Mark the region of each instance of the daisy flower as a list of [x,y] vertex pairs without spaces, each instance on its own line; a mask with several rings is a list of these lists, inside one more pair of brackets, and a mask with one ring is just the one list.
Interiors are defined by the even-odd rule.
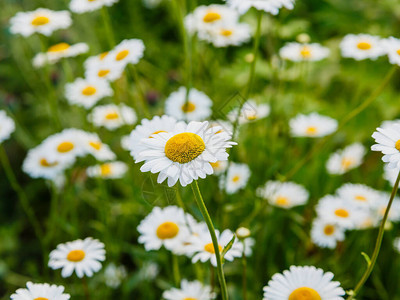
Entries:
[[142,244],[144,244],[146,251],[155,250],[159,250],[163,245],[167,250],[174,251],[176,247],[180,247],[189,234],[189,230],[186,223],[184,211],[176,206],[169,206],[164,208],[154,207],[151,213],[146,216],[146,218],[141,221],[137,229],[140,234],[138,241]]
[[0,143],[10,138],[11,134],[14,132],[15,128],[15,123],[13,119],[7,116],[6,112],[2,110],[0,110],[0,125],[1,123],[0,130]]
[[339,198],[353,203],[354,205],[367,208],[372,206],[382,197],[381,193],[365,185],[361,184],[357,184],[347,183],[340,187],[336,192]]
[[400,171],[400,168],[392,168],[385,164],[384,167],[384,171],[383,178],[388,181],[391,185],[392,186],[394,186],[398,175]]
[[314,112],[308,115],[300,114],[290,120],[289,124],[292,137],[309,137],[313,138],[322,137],[329,135],[336,131],[338,127],[338,123],[336,120],[329,117],[320,115]]
[[92,133],[84,132],[82,134],[82,145],[86,152],[86,153],[90,154],[96,158],[96,160],[101,161],[112,160],[116,159],[116,155],[111,150],[109,146],[103,143],[102,142],[99,137],[96,133]]
[[352,58],[359,61],[361,60],[368,59],[374,60],[381,56],[386,54],[384,46],[382,40],[379,36],[374,36],[366,34],[360,34],[356,35],[352,34],[347,34],[343,39],[340,44],[341,51],[343,57],[348,58]]
[[84,64],[85,70],[85,77],[89,79],[100,79],[109,81],[113,82],[121,77],[124,69],[124,65],[117,63],[108,51],[99,55],[90,57],[86,60]]
[[96,239],[87,238],[84,240],[77,240],[63,244],[59,244],[55,250],[51,251],[50,255],[50,259],[48,264],[50,268],[54,269],[54,270],[62,268],[61,276],[65,278],[71,276],[74,271],[79,278],[85,276],[92,277],[93,273],[98,272],[102,266],[100,262],[105,261],[105,245]]
[[109,287],[116,289],[120,286],[122,281],[127,277],[127,272],[125,267],[121,265],[117,267],[115,264],[111,263],[105,269],[104,274],[104,278],[105,284]]
[[164,291],[162,297],[167,300],[191,300],[189,299],[196,300],[208,300],[215,299],[216,295],[214,294],[209,286],[204,286],[200,281],[194,281],[190,282],[185,279],[181,281],[181,289],[175,288],[171,288],[170,290]]
[[307,299],[339,300],[344,299],[345,291],[340,287],[340,283],[332,280],[335,275],[330,272],[323,273],[325,272],[321,269],[311,266],[291,266],[289,270],[285,270],[282,274],[275,274],[264,289],[264,296],[263,300],[277,300],[288,299],[292,300]]
[[[381,196],[378,201],[374,203],[373,208],[372,208],[375,215],[377,216],[378,220],[382,220],[384,215],[387,208],[388,203],[391,196],[390,193],[382,192],[380,192]],[[400,198],[396,196],[393,201],[390,211],[389,210],[388,220],[392,222],[399,222],[400,220]]]
[[101,8],[104,6],[112,6],[113,4],[118,2],[120,0],[71,0],[70,4],[69,5],[70,10],[75,13],[80,14],[93,11]]
[[144,52],[145,48],[143,41],[138,39],[131,39],[129,40],[124,40],[119,44],[110,52],[108,56],[117,64],[119,64],[124,67],[128,64],[137,64],[142,57]]
[[10,296],[11,300],[42,300],[46,299],[55,300],[66,300],[70,299],[70,295],[64,293],[64,286],[51,285],[46,283],[44,284],[35,284],[31,282],[26,283],[27,288],[22,288],[18,289],[15,293]]
[[308,201],[309,195],[308,191],[302,186],[298,184],[291,182],[268,181],[265,186],[257,190],[257,194],[261,197],[268,200],[270,204],[275,206],[288,209],[297,206],[304,205]]
[[400,39],[394,38],[395,37],[390,37],[388,38],[383,40],[382,43],[391,64],[399,65],[400,67]]
[[396,123],[391,124],[393,125],[389,125],[384,128],[377,128],[375,132],[374,132],[372,136],[377,144],[374,144],[371,148],[372,151],[381,151],[384,155],[382,158],[383,161],[387,163],[390,168],[400,168],[400,124]]
[[88,167],[86,172],[89,177],[99,177],[105,179],[118,179],[123,177],[127,171],[128,169],[127,165],[124,163],[119,161],[115,161],[113,162],[109,162],[94,166]]
[[54,11],[44,8],[39,8],[34,11],[26,12],[18,12],[15,16],[10,19],[10,32],[13,34],[20,34],[27,37],[35,33],[39,33],[44,35],[49,36],[56,30],[68,28],[72,23],[70,12],[66,11]]
[[251,29],[249,25],[244,23],[235,23],[231,24],[222,24],[214,27],[205,32],[199,32],[198,36],[200,40],[206,41],[210,43],[215,47],[239,46],[247,42],[251,39]]
[[64,43],[59,43],[52,46],[48,48],[47,52],[42,53],[38,53],[33,59],[33,66],[37,68],[44,66],[48,63],[53,64],[59,61],[60,59],[68,57],[75,57],[81,54],[89,52],[89,46],[85,43],[79,43],[72,45],[67,44],[69,43],[62,42]]
[[222,120],[218,120],[214,121],[210,121],[210,127],[218,126],[221,128],[219,132],[216,133],[219,133],[223,132],[231,136],[232,136],[233,130],[233,125],[230,121]]
[[116,105],[114,104],[104,105],[95,107],[92,112],[88,116],[88,120],[96,127],[104,127],[110,130],[114,130],[125,125],[132,125],[137,121],[137,117],[135,111],[130,107],[123,104]]
[[230,7],[237,10],[241,14],[246,13],[249,9],[253,7],[257,9],[276,15],[279,13],[280,8],[284,7],[290,10],[294,8],[294,0],[225,0]]
[[212,101],[207,95],[193,88],[189,92],[188,97],[188,101],[186,101],[187,92],[185,87],[181,87],[178,91],[171,93],[169,97],[166,99],[165,106],[165,113],[179,120],[196,121],[200,121],[208,118],[211,114]]
[[329,48],[324,47],[317,43],[308,44],[304,43],[290,42],[280,49],[279,53],[282,58],[287,60],[296,62],[303,61],[319,61],[329,56],[330,52]]
[[245,164],[233,163],[231,163],[228,168],[226,178],[221,178],[220,184],[223,189],[224,187],[227,193],[228,194],[233,194],[235,193],[246,186],[251,174],[249,167]]
[[313,221],[311,231],[311,236],[312,242],[322,248],[327,248],[334,249],[336,246],[338,241],[343,241],[345,238],[345,230],[334,222],[327,221],[321,218],[318,218]]
[[97,102],[106,97],[111,97],[114,93],[112,89],[107,81],[97,78],[85,79],[81,78],[77,78],[74,82],[66,84],[65,89],[65,97],[72,106],[74,104],[86,108],[84,109],[89,109],[94,106]]
[[219,175],[223,174],[226,170],[227,169],[229,164],[228,161],[218,161],[214,163],[210,163],[213,169],[213,174],[218,176]]
[[230,137],[226,134],[222,133],[217,133],[221,128],[217,126],[210,128],[208,122],[195,122],[193,121],[188,124],[181,122],[177,123],[172,132],[161,132],[146,139],[142,139],[142,143],[146,146],[146,150],[141,152],[136,160],[136,163],[144,161],[144,165],[139,169],[144,172],[160,173],[156,182],[161,183],[168,178],[168,186],[174,186],[179,179],[181,185],[185,186],[189,184],[194,180],[205,177],[214,173],[210,163],[227,160],[228,156],[226,149],[231,147],[237,143],[229,141]]
[[247,100],[243,105],[240,112],[239,117],[238,114],[238,110],[237,108],[228,113],[228,119],[233,123],[235,123],[238,117],[238,123],[239,125],[244,124],[258,120],[267,117],[270,113],[270,106],[267,104],[258,104],[253,100]]
[[326,168],[329,174],[341,175],[349,171],[358,167],[362,164],[366,151],[364,146],[359,143],[354,143],[341,150],[339,150],[331,154],[326,164]]

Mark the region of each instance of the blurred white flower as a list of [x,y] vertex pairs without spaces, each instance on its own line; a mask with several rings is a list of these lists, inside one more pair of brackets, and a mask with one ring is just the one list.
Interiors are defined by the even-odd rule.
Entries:
[[317,43],[308,44],[306,43],[301,43],[291,42],[282,47],[279,52],[280,56],[284,59],[296,62],[303,61],[319,61],[329,56],[330,52],[329,48],[324,47]]
[[228,113],[228,119],[233,123],[235,123],[238,118],[238,123],[239,125],[244,124],[258,120],[267,117],[270,113],[270,106],[267,104],[258,104],[253,100],[250,99],[243,104],[239,115],[238,112],[238,108],[233,109],[232,111]]
[[104,279],[107,286],[115,289],[119,287],[120,286],[122,281],[127,277],[127,273],[126,269],[123,265],[117,266],[115,264],[111,263],[105,268],[104,275]]
[[208,300],[215,299],[216,295],[214,294],[209,286],[204,286],[200,281],[194,281],[190,282],[185,279],[181,280],[181,289],[175,288],[171,288],[170,290],[164,291],[163,296],[162,294],[163,299],[170,300]]
[[274,15],[278,14],[280,8],[284,7],[288,9],[293,9],[295,0],[225,0],[227,3],[227,5],[237,10],[241,14],[246,13],[249,9],[253,7],[257,9],[257,10],[261,10],[270,13]]
[[72,12],[80,14],[97,10],[103,7],[104,6],[111,6],[119,1],[120,0],[71,0],[69,6],[69,7]]
[[289,124],[292,137],[309,137],[313,138],[322,137],[329,135],[336,131],[338,127],[338,123],[335,119],[325,116],[320,115],[314,112],[308,115],[300,114],[290,120]]
[[48,48],[47,52],[39,53],[34,57],[32,62],[34,67],[38,68],[43,66],[47,64],[53,64],[59,61],[60,59],[68,57],[74,57],[89,51],[89,46],[85,43],[79,43],[72,45],[68,44],[64,42],[62,43],[56,44]]
[[143,41],[138,39],[130,39],[128,40],[124,40],[117,45],[113,50],[108,53],[108,57],[112,60],[117,64],[121,65],[123,68],[129,64],[137,64],[142,57],[144,52],[145,48]]
[[11,300],[41,300],[45,299],[58,300],[70,300],[70,295],[64,293],[64,286],[51,285],[47,283],[43,284],[35,284],[31,282],[26,283],[27,288],[22,288],[18,289],[15,293],[10,296]]
[[104,105],[95,107],[92,112],[88,116],[88,120],[96,127],[104,127],[110,130],[115,130],[125,125],[130,125],[134,124],[137,120],[136,112],[130,107],[123,104],[116,105],[114,104]]
[[331,154],[326,164],[326,168],[329,174],[341,175],[349,171],[358,167],[362,164],[366,151],[365,147],[359,143],[354,143],[341,150],[339,150]]
[[348,58],[352,58],[359,61],[360,60],[369,59],[374,60],[381,56],[386,54],[384,46],[382,40],[379,36],[374,36],[366,34],[360,34],[356,35],[352,34],[348,34],[342,39],[340,46],[343,57]]
[[234,163],[230,163],[228,169],[226,176],[220,178],[220,184],[221,188],[225,189],[228,194],[235,194],[238,190],[242,189],[246,186],[251,174],[249,167],[245,164]]
[[11,134],[14,132],[15,128],[15,124],[14,120],[7,115],[5,111],[1,110],[0,111],[0,143],[10,138]]
[[338,241],[343,241],[345,238],[345,230],[340,226],[334,222],[330,221],[321,218],[317,218],[312,222],[311,235],[312,242],[322,248],[327,248],[334,249],[336,246]]
[[127,171],[128,170],[128,166],[124,162],[116,161],[112,161],[114,162],[110,162],[104,163],[100,165],[92,166],[87,168],[87,175],[90,177],[97,177],[105,179],[118,179],[123,177]]

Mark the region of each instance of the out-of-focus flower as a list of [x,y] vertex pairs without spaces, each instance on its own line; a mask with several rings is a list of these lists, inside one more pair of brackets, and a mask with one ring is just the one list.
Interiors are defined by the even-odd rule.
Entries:
[[220,182],[220,186],[226,190],[227,194],[233,194],[235,193],[246,186],[251,174],[249,167],[245,164],[233,163],[231,163],[228,168],[228,169],[226,177],[221,177]]
[[93,123],[94,126],[99,127],[104,127],[110,130],[114,130],[125,125],[132,125],[137,121],[137,117],[135,111],[130,107],[123,104],[116,105],[114,104],[104,105],[95,107],[92,112],[88,116],[88,120]]
[[1,143],[9,138],[14,131],[15,129],[15,123],[13,119],[8,116],[7,115],[5,111],[1,110],[0,111],[0,143]]
[[114,162],[110,162],[104,163],[100,165],[92,166],[87,168],[87,175],[90,177],[98,177],[106,179],[116,179],[121,178],[124,176],[128,169],[127,165],[123,162],[117,161],[112,161]]
[[238,108],[234,109],[230,112],[228,113],[228,117],[231,122],[235,124],[237,117],[238,119],[239,125],[255,121],[264,118],[268,116],[270,112],[270,106],[267,104],[258,104],[253,100],[248,100],[243,104],[239,115],[238,112]]
[[138,39],[132,39],[128,40],[124,40],[116,46],[113,50],[108,53],[108,57],[116,63],[120,65],[124,68],[127,64],[137,64],[142,57],[144,52],[145,48],[143,41]]
[[295,137],[310,137],[312,138],[323,137],[332,133],[336,131],[338,126],[338,121],[329,117],[320,115],[314,112],[308,115],[300,114],[290,120],[289,126],[290,124],[291,135]]
[[48,48],[47,52],[39,53],[34,57],[32,62],[34,67],[38,68],[43,66],[47,64],[53,64],[59,61],[60,59],[68,57],[74,57],[89,51],[89,46],[85,43],[79,43],[72,45],[68,45],[70,44],[64,42],[62,43],[56,44]]
[[15,293],[10,296],[11,300],[40,300],[44,299],[59,300],[70,300],[70,295],[64,293],[64,286],[51,285],[47,283],[43,284],[35,284],[31,282],[26,283],[27,288],[22,288],[18,289]]
[[336,247],[338,241],[343,241],[345,238],[345,230],[340,226],[334,222],[325,220],[326,219],[318,218],[313,221],[311,232],[311,238],[314,244],[315,244],[322,248],[328,248],[332,249]]
[[104,6],[111,6],[119,1],[120,0],[71,0],[69,7],[72,12],[80,14],[97,10],[103,7]]
[[272,205],[288,209],[296,206],[303,205],[308,201],[309,195],[308,191],[302,186],[293,182],[268,181],[265,186],[257,190],[257,194],[261,197],[268,200],[268,202]]
[[249,9],[253,7],[257,9],[257,10],[261,10],[270,13],[274,15],[278,14],[280,8],[284,7],[288,9],[293,9],[295,0],[225,0],[229,6],[237,10],[241,14],[246,13]]
[[124,69],[124,65],[117,63],[111,55],[110,56],[108,51],[99,55],[90,57],[86,60],[84,64],[85,70],[85,77],[88,79],[100,79],[109,81],[113,82],[121,77]]
[[356,35],[352,34],[347,34],[343,39],[340,45],[342,56],[346,58],[352,58],[359,61],[360,60],[369,59],[374,60],[381,56],[385,55],[386,51],[382,39],[378,36],[374,36],[366,34],[360,34]]
[[317,43],[307,44],[292,42],[287,44],[282,48],[280,49],[279,53],[282,58],[288,60],[296,62],[303,61],[319,61],[329,56],[330,52],[329,48],[324,47]]
[[111,263],[105,268],[104,273],[104,280],[106,285],[110,287],[115,289],[119,287],[120,286],[122,281],[127,277],[127,273],[126,269],[123,265],[117,266],[115,264]]
[[209,286],[204,286],[200,281],[194,281],[190,282],[185,279],[181,281],[181,289],[175,288],[171,288],[170,290],[164,291],[162,297],[167,300],[184,300],[188,299],[203,300],[208,300],[215,299],[216,295],[214,294]]
[[364,146],[359,143],[354,143],[341,150],[339,150],[331,154],[326,164],[326,167],[329,174],[341,175],[349,171],[358,167],[362,164],[364,156],[366,151]]

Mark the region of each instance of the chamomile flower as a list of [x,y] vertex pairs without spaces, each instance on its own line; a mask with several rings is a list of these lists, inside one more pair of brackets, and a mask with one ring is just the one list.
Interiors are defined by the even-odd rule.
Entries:
[[145,138],[151,138],[152,136],[161,132],[172,132],[174,129],[177,122],[175,118],[165,115],[162,116],[156,116],[150,120],[146,119],[142,119],[141,124],[136,126],[134,130],[131,133],[126,142],[126,149],[131,151],[131,154],[134,159],[138,158],[139,153],[147,148],[144,144],[140,141]]
[[11,18],[10,23],[10,32],[14,34],[20,34],[27,37],[35,33],[39,33],[44,35],[49,36],[56,30],[68,28],[72,23],[70,12],[66,11],[54,11],[44,8],[39,8],[34,11],[26,12],[18,12],[15,16]]
[[120,286],[122,281],[127,277],[127,273],[126,269],[123,265],[117,266],[115,264],[111,263],[105,268],[104,273],[104,278],[105,284],[109,287],[116,289]]
[[69,43],[62,42],[64,43],[59,43],[49,47],[47,51],[42,53],[38,53],[33,59],[33,66],[37,68],[41,67],[47,64],[53,64],[59,61],[60,59],[68,57],[74,57],[89,51],[89,46],[85,43],[79,43],[72,45],[67,44]]
[[352,34],[347,34],[343,39],[340,45],[342,56],[346,58],[352,58],[359,61],[360,60],[369,59],[374,60],[381,56],[386,54],[385,48],[382,42],[382,39],[378,36],[374,36],[366,34],[360,34],[356,35]]
[[221,133],[223,132],[229,135],[230,136],[232,136],[233,132],[233,125],[230,121],[224,120],[217,120],[215,121],[210,121],[210,127],[218,126],[222,129],[216,133]]
[[100,165],[92,166],[87,168],[87,175],[90,177],[98,177],[106,179],[118,179],[123,177],[127,171],[128,169],[127,165],[125,163],[118,161],[112,161],[114,162],[110,162],[104,163]]
[[82,135],[82,145],[86,152],[86,153],[90,154],[96,158],[96,160],[101,161],[112,160],[116,159],[116,154],[111,151],[110,147],[102,142],[99,137],[96,133],[92,133],[84,132]]
[[1,110],[0,111],[0,143],[10,138],[11,134],[14,132],[15,128],[15,123],[13,119],[8,116],[7,115],[5,111]]
[[128,40],[124,40],[113,49],[108,55],[116,64],[120,64],[124,67],[128,64],[137,64],[142,57],[144,52],[145,48],[143,41],[138,39],[132,39]]
[[340,287],[340,283],[332,280],[335,275],[330,272],[323,273],[325,272],[321,269],[311,266],[291,266],[289,270],[286,270],[282,273],[275,274],[264,289],[264,296],[263,300],[279,300],[288,299],[292,300],[305,299],[340,300],[344,299],[345,291]]
[[208,300],[215,299],[216,295],[214,294],[209,286],[204,286],[200,281],[194,281],[190,282],[185,279],[181,281],[181,285],[180,289],[176,288],[171,288],[170,290],[164,291],[163,296],[162,294],[163,299],[170,300],[186,300],[190,299],[201,300]]
[[362,163],[366,152],[365,148],[362,144],[358,143],[354,143],[341,150],[339,150],[331,154],[326,164],[326,168],[329,174],[340,175],[345,173],[360,166]]
[[228,167],[229,164],[228,161],[218,161],[214,163],[210,163],[214,171],[213,174],[216,175],[220,175],[224,173]]
[[247,42],[251,39],[251,29],[249,25],[244,23],[234,23],[230,24],[222,24],[215,27],[204,32],[199,32],[198,36],[200,40],[206,41],[210,43],[215,47],[239,46]]
[[309,137],[314,138],[323,137],[333,133],[337,130],[338,124],[336,120],[329,117],[320,115],[316,112],[306,115],[300,114],[290,120],[289,126],[290,126],[291,135],[295,137]]
[[392,64],[399,65],[400,67],[400,39],[394,38],[395,37],[390,37],[384,40],[383,39],[382,44],[385,49],[387,56],[388,54],[389,62]]
[[120,78],[122,74],[124,69],[124,65],[116,63],[113,57],[108,54],[111,54],[107,52],[96,56],[89,57],[84,63],[85,71],[85,77],[88,79],[100,79],[110,81],[112,82]]
[[372,151],[381,151],[384,155],[382,158],[383,161],[387,163],[390,168],[400,168],[400,124],[396,123],[392,123],[394,124],[388,126],[384,128],[377,128],[375,132],[374,132],[372,136],[377,144],[374,144],[371,148]]
[[399,175],[400,170],[400,166],[399,168],[392,168],[385,164],[384,167],[384,171],[383,178],[388,181],[391,185],[392,186],[394,186],[398,175]]
[[178,180],[183,187],[200,178],[204,178],[213,173],[213,169],[210,163],[227,160],[228,156],[226,149],[231,147],[237,143],[229,141],[230,136],[219,132],[221,128],[217,126],[210,128],[208,122],[193,122],[187,124],[183,122],[178,122],[172,132],[161,132],[141,141],[146,146],[146,150],[140,152],[139,156],[136,160],[136,163],[144,161],[144,165],[139,169],[144,172],[160,173],[156,182],[161,183],[168,178],[168,186],[174,186]]
[[114,130],[125,125],[132,125],[137,121],[137,117],[135,111],[131,108],[123,104],[116,105],[114,104],[104,105],[95,107],[92,112],[88,116],[88,120],[96,127],[104,127],[110,130]]
[[[391,196],[390,193],[382,192],[381,191],[381,196],[377,202],[373,204],[373,211],[379,220],[382,220],[384,215],[387,208],[388,203]],[[400,198],[396,196],[393,201],[391,208],[388,215],[388,220],[392,222],[399,222],[400,220]]]
[[144,244],[146,251],[154,250],[158,250],[163,246],[170,251],[174,251],[174,249],[181,246],[184,240],[190,234],[186,224],[184,211],[182,209],[175,206],[169,206],[164,208],[154,207],[151,213],[146,216],[146,218],[141,221],[137,229],[140,234],[139,243]]
[[257,194],[261,197],[268,200],[268,202],[272,205],[288,209],[296,206],[303,205],[308,201],[309,195],[308,191],[302,186],[293,182],[268,181],[265,186],[257,190]]
[[353,203],[354,205],[367,208],[372,206],[379,201],[381,197],[381,193],[365,185],[361,184],[357,184],[347,183],[340,187],[336,192],[339,198]]
[[10,296],[11,300],[40,300],[44,299],[57,300],[69,300],[71,295],[64,293],[64,286],[51,285],[46,283],[42,284],[35,284],[31,282],[27,282],[26,285],[27,288],[22,288],[18,289],[15,293]]
[[66,84],[65,89],[65,96],[69,103],[73,104],[89,109],[94,106],[97,102],[106,97],[109,97],[113,95],[113,91],[108,82],[104,80],[96,78],[86,79],[81,78],[77,78],[74,82]]
[[277,15],[282,7],[284,7],[290,10],[294,8],[294,0],[225,0],[230,7],[237,10],[241,14],[246,13],[249,9],[253,7],[257,9],[257,10],[261,10],[272,14]]
[[50,253],[49,267],[55,270],[58,269],[62,269],[61,276],[65,278],[71,276],[74,271],[80,279],[84,276],[91,277],[94,273],[99,271],[102,267],[101,262],[105,260],[105,253],[104,244],[99,241],[98,239],[87,238],[84,240],[77,240],[63,244],[59,244],[55,250]]
[[313,221],[311,231],[311,238],[314,244],[315,244],[322,248],[327,248],[334,249],[336,246],[338,241],[343,241],[345,238],[345,230],[334,222],[328,221],[322,218],[318,218]]
[[220,184],[223,189],[224,187],[227,193],[228,194],[233,194],[235,193],[246,186],[251,174],[249,167],[245,164],[233,163],[231,163],[228,168],[226,178],[221,178]]
[[[210,98],[204,93],[193,88],[189,92],[187,96],[186,87],[182,87],[178,90],[170,94],[165,103],[165,113],[179,120],[194,121],[201,121],[210,117],[211,113],[212,102]],[[186,102],[186,95],[188,98]]]
[[119,1],[120,0],[71,0],[69,7],[72,12],[80,14],[97,10],[103,7],[104,6],[111,6]]
[[296,62],[303,61],[319,61],[329,56],[330,52],[329,48],[324,47],[317,43],[306,44],[293,42],[287,44],[282,48],[280,49],[279,53],[282,58],[287,60]]
[[239,117],[238,114],[238,109],[233,109],[228,115],[229,120],[233,123],[236,122],[237,117],[239,125],[259,120],[268,116],[270,112],[270,106],[267,104],[258,104],[253,100],[247,100],[243,105],[240,112]]

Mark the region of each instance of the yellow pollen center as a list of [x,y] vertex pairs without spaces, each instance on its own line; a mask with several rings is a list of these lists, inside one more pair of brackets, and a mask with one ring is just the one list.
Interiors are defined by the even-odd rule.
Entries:
[[342,167],[346,170],[352,166],[354,162],[352,159],[343,158],[341,163]]
[[315,290],[311,288],[307,287],[302,287],[295,289],[289,296],[288,300],[320,300],[322,299],[318,292]]
[[129,55],[129,50],[123,50],[119,52],[116,56],[116,60],[119,61],[123,60],[125,58]]
[[150,138],[154,138],[151,136],[162,132],[166,132],[167,131],[160,130],[158,131],[156,131],[152,133],[149,137]]
[[400,151],[400,140],[398,140],[395,144],[395,148],[399,151]]
[[107,56],[109,52],[107,51],[108,52],[104,52],[99,55],[100,60],[102,60]]
[[317,132],[317,128],[314,126],[310,126],[306,129],[306,133],[309,135],[315,135]]
[[196,109],[196,105],[189,101],[183,105],[182,106],[181,108],[183,112],[187,113],[192,112]]
[[182,300],[199,300],[197,298],[187,297]]
[[73,250],[69,252],[67,256],[67,260],[71,261],[72,262],[78,262],[82,261],[85,257],[86,254],[85,253],[83,250]]
[[166,157],[175,162],[177,162],[182,164],[187,163],[193,160],[203,153],[205,149],[205,144],[201,137],[194,133],[186,132],[175,135],[167,141],[164,149]]
[[307,46],[303,46],[300,51],[301,56],[304,58],[310,58],[311,56],[311,48]]
[[110,120],[114,120],[119,118],[119,114],[116,112],[111,112],[107,114],[106,113],[105,119]]
[[236,183],[237,182],[240,180],[240,176],[239,175],[235,175],[232,179],[232,181]]
[[288,198],[287,197],[279,196],[278,196],[276,200],[276,204],[278,205],[285,206],[289,204]]
[[61,153],[65,153],[69,152],[74,149],[74,144],[70,142],[63,142],[59,144],[57,148],[57,151]]
[[66,43],[61,43],[54,45],[50,47],[49,46],[48,52],[61,52],[66,50],[70,48],[70,45]]
[[110,70],[99,70],[98,75],[99,77],[103,77],[110,73]]
[[226,29],[222,29],[220,33],[224,36],[227,37],[231,36],[233,33],[233,31],[231,30]]
[[102,176],[107,176],[111,174],[112,173],[112,169],[110,164],[104,164],[100,166],[100,172]]
[[211,23],[221,19],[221,15],[218,13],[213,11],[210,11],[203,17],[203,21],[206,23]]
[[96,150],[100,150],[102,146],[102,143],[100,142],[95,141],[97,142],[89,142],[89,145]]
[[257,119],[257,115],[255,114],[250,114],[246,115],[246,117],[249,121],[253,121]]
[[357,44],[357,48],[361,50],[368,50],[372,48],[372,45],[368,42],[360,42]]
[[36,298],[32,300],[50,300],[48,298],[40,297]]
[[[208,243],[210,244],[206,244],[204,247],[204,250],[212,254],[215,254],[215,250],[213,244],[214,243]],[[222,246],[220,245],[218,245],[219,251],[220,253],[222,250]]]
[[214,163],[210,163],[211,165],[214,169],[220,167],[220,162],[218,161]]
[[324,228],[324,234],[329,236],[333,234],[335,231],[335,227],[332,225],[326,225]]
[[400,49],[399,49],[396,51],[399,56],[400,54]]
[[177,224],[173,222],[168,222],[170,221],[166,222],[165,222],[158,226],[156,233],[158,238],[163,239],[161,240],[167,239],[171,239],[177,236],[179,232],[179,228]]
[[341,209],[336,209],[334,213],[335,213],[335,215],[341,218],[348,218],[349,216],[349,214],[347,210],[340,208]]
[[58,165],[58,163],[57,162],[51,163],[50,163],[44,158],[43,157],[40,161],[40,165],[44,167],[52,167]]
[[82,90],[82,94],[86,96],[90,96],[95,94],[97,90],[96,89],[96,88],[92,86],[88,86],[86,87]]
[[46,24],[50,22],[49,18],[45,16],[38,16],[34,18],[31,23],[34,26],[41,26]]
[[355,199],[356,200],[365,202],[367,199],[365,196],[359,195],[357,195],[354,197]]

